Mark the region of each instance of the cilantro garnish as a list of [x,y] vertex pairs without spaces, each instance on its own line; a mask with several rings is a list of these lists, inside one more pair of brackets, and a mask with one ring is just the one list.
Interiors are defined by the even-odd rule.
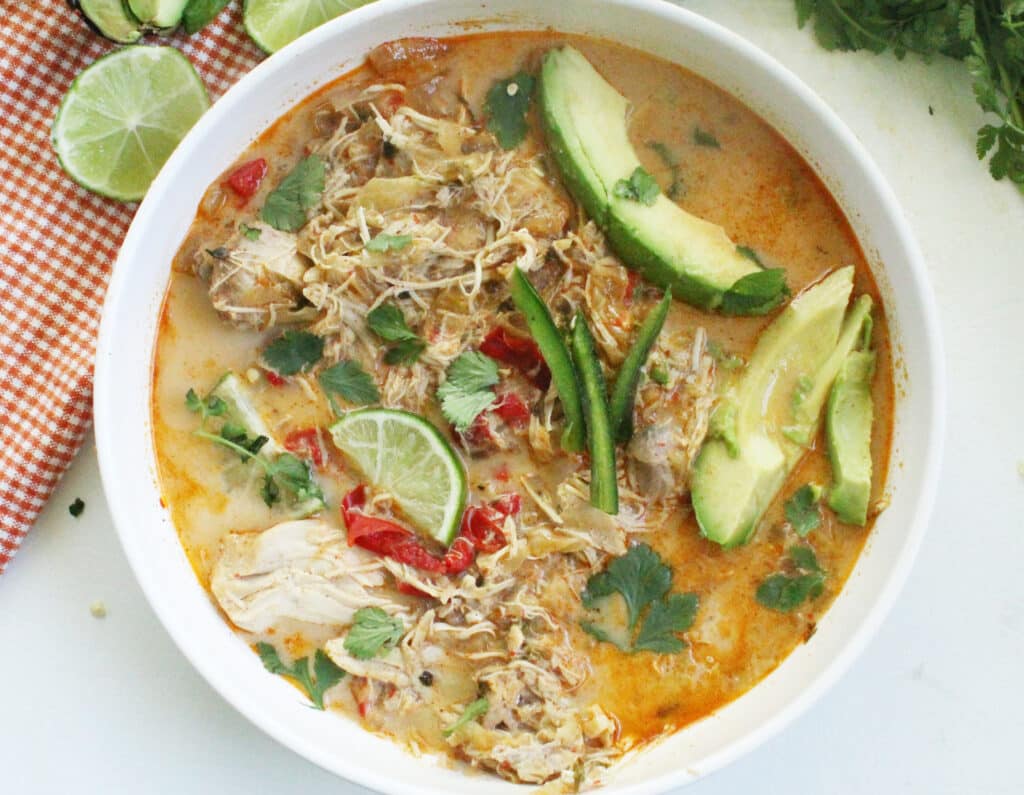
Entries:
[[762,268],[766,267],[755,250],[749,246],[741,245],[736,245],[736,252],[745,257],[753,262]]
[[795,546],[788,549],[788,562],[794,573],[777,573],[770,576],[756,590],[756,599],[758,603],[767,608],[781,612],[791,612],[808,600],[819,597],[824,591],[825,572],[821,568],[811,547]]
[[366,243],[364,247],[366,251],[381,253],[391,250],[396,251],[400,251],[407,247],[413,240],[412,235],[391,235],[380,233]]
[[413,364],[427,347],[425,341],[410,329],[401,310],[396,306],[389,304],[383,304],[371,310],[367,317],[369,328],[386,342],[392,343],[385,355],[385,362],[390,365],[401,364]]
[[240,453],[243,461],[247,461],[252,456],[256,455],[269,440],[267,436],[260,436],[250,437],[245,428],[228,422],[223,425],[220,432],[222,438],[244,449],[245,453]]
[[282,376],[290,376],[310,367],[322,358],[324,347],[324,340],[317,335],[304,331],[287,330],[270,344],[263,352],[262,357],[267,366]]
[[477,720],[485,715],[489,709],[489,702],[487,698],[480,698],[469,704],[457,720],[443,731],[443,736],[447,738],[460,729],[472,722]]
[[326,692],[338,683],[345,676],[345,672],[332,661],[322,649],[317,649],[312,659],[305,657],[296,660],[291,667],[284,664],[274,646],[268,643],[261,642],[256,644],[256,649],[266,670],[272,673],[289,677],[299,683],[309,696],[315,708],[321,710],[325,709],[323,699]]
[[441,403],[442,412],[446,419],[454,425],[457,431],[464,432],[468,429],[478,415],[489,407],[495,399],[494,387],[499,381],[497,362],[484,354],[474,351],[466,351],[453,361],[447,372],[446,381],[437,389],[437,395]]
[[699,125],[695,125],[693,131],[693,141],[696,145],[712,148],[721,149],[720,143],[714,135],[703,129]]
[[244,223],[241,223],[239,228],[242,235],[249,240],[254,241],[259,239],[263,230],[259,227],[250,226]]
[[216,259],[222,260],[227,258],[229,254],[228,249],[222,246],[212,249],[206,249],[207,254]]
[[85,506],[85,502],[80,497],[76,497],[69,507],[68,510],[71,516],[77,518],[84,512]]
[[358,405],[365,405],[380,402],[379,391],[371,376],[363,369],[359,362],[352,360],[346,360],[338,363],[320,373],[318,380],[336,414],[343,413],[334,402],[333,395],[338,395],[347,402]]
[[228,407],[225,401],[218,396],[212,395],[203,400],[191,387],[186,394],[185,403],[187,408],[190,412],[200,414],[202,423],[206,422],[208,418],[220,416],[226,412]]
[[613,188],[614,196],[637,202],[649,206],[653,205],[656,201],[660,191],[657,181],[641,166],[637,166],[628,178],[618,179]]
[[371,659],[392,648],[398,643],[405,631],[404,623],[399,619],[391,616],[378,607],[364,607],[355,612],[352,625],[344,641],[344,647],[353,657],[363,660]]
[[526,118],[534,89],[535,79],[524,72],[520,72],[512,77],[495,82],[487,94],[484,109],[487,120],[487,128],[494,134],[502,148],[508,150],[516,148],[524,139],[529,128]]
[[684,193],[684,186],[681,175],[681,169],[680,164],[667,145],[661,142],[655,141],[648,141],[646,145],[657,154],[665,166],[670,171],[671,181],[670,185],[666,192],[667,197],[674,200],[679,198]]
[[710,340],[706,343],[708,352],[718,365],[728,370],[736,369],[743,366],[744,362],[742,358],[732,354],[728,354],[716,340]]
[[583,606],[594,610],[606,599],[616,593],[623,599],[627,612],[626,641],[616,640],[611,632],[595,623],[588,621],[581,622],[581,628],[601,641],[614,643],[623,652],[650,651],[656,653],[677,653],[687,645],[675,634],[687,630],[693,623],[699,603],[697,595],[692,593],[668,595],[672,579],[672,571],[654,550],[645,544],[632,546],[625,556],[614,559],[605,570],[591,577],[582,595]]
[[795,531],[801,538],[806,537],[813,530],[820,526],[822,519],[819,504],[823,491],[821,486],[810,482],[797,490],[785,504],[784,508],[786,519],[793,527]]
[[740,278],[724,293],[720,309],[724,314],[739,315],[759,315],[766,314],[780,305],[790,293],[785,280],[785,269],[778,268],[756,271]]
[[261,212],[262,220],[279,231],[294,232],[304,226],[308,220],[307,211],[316,206],[325,187],[325,165],[318,155],[310,155],[298,163],[294,168],[267,197]]

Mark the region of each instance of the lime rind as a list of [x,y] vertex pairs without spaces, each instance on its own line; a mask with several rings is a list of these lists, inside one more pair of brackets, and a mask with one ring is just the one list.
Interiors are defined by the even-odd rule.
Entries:
[[181,140],[210,104],[204,85],[189,60],[174,48],[136,45],[122,48],[100,58],[78,75],[63,98],[53,123],[53,144],[62,169],[81,186],[97,194],[124,201],[134,201],[142,198],[156,174]]
[[267,53],[275,52],[302,35],[326,22],[351,10],[367,4],[373,0],[244,0],[243,23],[246,31],[256,44]]
[[467,494],[466,478],[462,464],[450,444],[436,428],[422,417],[400,410],[372,408],[348,412],[330,428],[334,443],[374,487],[384,490],[393,497],[409,522],[444,544],[450,544],[457,533]]

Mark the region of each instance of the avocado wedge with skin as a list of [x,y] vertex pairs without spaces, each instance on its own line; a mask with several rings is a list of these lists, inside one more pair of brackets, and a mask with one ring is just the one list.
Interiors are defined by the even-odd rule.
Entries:
[[714,431],[706,439],[695,462],[691,491],[696,517],[703,535],[727,548],[747,542],[760,519],[817,433],[822,409],[842,363],[861,342],[865,325],[870,322],[870,299],[860,298],[848,313],[847,307],[853,287],[854,268],[845,266],[799,295],[762,333],[746,368],[728,388],[714,418]]
[[828,503],[842,522],[865,527],[871,494],[872,474],[871,442],[873,419],[873,406],[871,388],[875,367],[875,353],[856,351],[847,356],[831,390],[827,411],[826,426],[829,453],[833,474],[833,482]]
[[[643,167],[628,136],[629,102],[573,47],[548,51],[543,63],[540,80],[540,111],[546,137],[567,188],[606,234],[611,245],[623,262],[652,282],[672,290],[674,296],[703,309],[719,308],[724,296],[739,280],[762,271],[756,263],[741,254],[722,228],[687,212],[659,192],[649,203],[625,196],[615,186]],[[787,295],[782,279],[756,301],[747,301],[743,314],[763,314],[779,305]]]

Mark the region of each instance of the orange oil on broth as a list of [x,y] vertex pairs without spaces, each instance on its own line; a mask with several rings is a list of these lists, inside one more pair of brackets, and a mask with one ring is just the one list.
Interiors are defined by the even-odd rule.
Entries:
[[[677,200],[686,210],[721,225],[738,244],[754,247],[768,266],[784,267],[794,294],[839,265],[856,265],[855,294],[868,292],[875,300],[874,346],[879,360],[875,380],[874,501],[883,495],[890,446],[893,396],[892,357],[881,297],[858,244],[840,209],[806,163],[776,132],[734,98],[678,66],[609,42],[561,34],[472,35],[452,40],[447,72],[462,76],[461,93],[476,112],[492,82],[524,68],[534,70],[546,49],[571,41],[634,105],[630,136],[644,165],[665,187],[672,177],[650,142],[666,143],[677,157],[684,189]],[[685,499],[659,532],[644,537],[674,569],[673,590],[698,592],[702,604],[686,650],[678,655],[624,654],[573,627],[573,644],[588,653],[592,674],[578,695],[582,703],[598,702],[619,720],[623,741],[641,742],[691,722],[741,695],[780,663],[801,642],[806,640],[850,573],[869,531],[839,524],[829,510],[811,539],[827,578],[825,594],[788,615],[762,609],[753,599],[758,584],[778,569],[795,536],[783,530],[781,497],[768,511],[751,543],[728,552],[701,538]],[[163,311],[154,370],[154,432],[163,494],[186,550],[204,587],[221,538],[229,530],[262,530],[277,521],[257,497],[227,500],[222,492],[224,474],[222,454],[192,434],[197,419],[185,410],[182,397],[190,386],[210,384],[227,368],[242,372],[253,365],[264,336],[230,329],[211,309],[204,285],[189,273],[192,257],[202,242],[233,231],[238,224],[229,193],[216,184],[206,194],[194,225],[178,253]],[[316,131],[317,117],[330,101],[349,96],[378,79],[364,66],[315,93],[275,124],[238,161],[267,157],[272,169],[249,206],[259,206],[265,196],[305,153],[304,145]],[[701,325],[727,352],[747,358],[768,318],[717,317],[676,302],[669,323],[693,330]],[[298,387],[288,386],[260,392],[272,409],[271,427],[285,429],[327,424],[332,416],[326,405],[314,405]],[[780,492],[783,498],[808,481],[827,483],[831,474],[821,437]],[[500,454],[482,461],[467,460],[470,487],[492,478],[503,459]],[[338,461],[327,502],[333,506],[354,482]],[[716,136],[721,148],[697,146],[692,135],[696,126]],[[538,464],[522,453],[508,462],[514,473],[539,469]],[[418,737],[442,748],[434,726],[412,727]],[[543,146],[534,117],[529,145]],[[542,476],[557,477],[557,466],[539,468]],[[397,73],[388,79],[416,81],[416,75]],[[373,728],[398,734],[401,727],[380,725]],[[341,707],[352,712],[348,694]]]

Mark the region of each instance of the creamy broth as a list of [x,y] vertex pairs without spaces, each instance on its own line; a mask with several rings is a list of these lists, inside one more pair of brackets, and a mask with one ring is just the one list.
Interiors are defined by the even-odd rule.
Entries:
[[[676,176],[659,147],[667,147],[679,170],[678,204],[688,211],[723,227],[733,240],[754,250],[768,267],[782,267],[794,295],[840,265],[856,266],[854,295],[868,293],[875,301],[872,344],[878,359],[874,381],[873,506],[883,500],[892,426],[892,358],[881,295],[846,218],[807,164],[775,131],[730,95],[677,66],[609,42],[546,32],[471,36],[448,41],[448,50],[428,66],[399,64],[382,77],[372,64],[355,70],[299,104],[254,143],[237,162],[265,158],[271,167],[257,194],[243,203],[220,181],[209,190],[175,259],[160,325],[153,380],[153,425],[163,497],[201,584],[207,588],[228,532],[260,532],[288,518],[287,505],[265,506],[254,483],[260,477],[234,455],[195,435],[198,419],[183,404],[186,390],[208,391],[226,370],[237,372],[257,396],[267,425],[282,438],[299,429],[318,428],[325,460],[317,475],[328,506],[321,519],[343,530],[338,504],[360,480],[324,431],[335,415],[312,379],[292,378],[279,387],[269,383],[259,353],[281,330],[240,329],[228,324],[210,303],[208,283],[195,274],[203,253],[235,235],[240,223],[255,224],[266,196],[323,135],[333,113],[375,82],[404,83],[407,102],[424,114],[444,116],[446,80],[458,80],[458,95],[478,120],[491,84],[521,70],[536,73],[540,57],[552,47],[571,42],[633,103],[629,136],[646,169],[668,190]],[[673,570],[672,591],[697,593],[700,606],[682,652],[625,654],[581,629],[580,581],[562,577],[543,560],[531,562],[528,575],[542,582],[536,599],[554,615],[578,658],[579,678],[568,691],[571,701],[582,708],[597,704],[615,723],[608,758],[677,729],[717,709],[753,686],[814,633],[815,626],[850,574],[870,529],[843,525],[823,504],[821,525],[808,538],[827,577],[823,594],[788,614],[763,608],[754,598],[760,583],[781,568],[787,549],[800,542],[784,515],[783,503],[801,484],[830,482],[830,467],[822,431],[760,522],[749,544],[726,550],[701,536],[685,491],[659,508],[657,525],[630,539],[648,543]],[[524,497],[524,517],[545,521],[522,483],[553,488],[583,464],[560,454],[545,461],[520,435],[512,450],[474,457],[464,455],[471,501],[485,502],[512,490]],[[350,676],[331,691],[328,705],[399,741],[495,769],[441,734],[446,719],[432,711],[391,715],[386,708],[369,708],[359,677]],[[689,345],[700,328],[726,354],[747,360],[760,333],[774,317],[724,317],[675,301],[654,356],[685,357],[688,352],[668,350],[673,340]],[[273,642],[284,658],[304,657],[338,634],[337,627],[285,621],[263,632],[241,632],[249,643]],[[433,664],[431,698],[454,709],[477,697],[473,664],[450,656]],[[658,299],[658,291],[641,286],[621,314],[625,341]],[[534,109],[525,148],[544,157],[545,142]],[[423,611],[423,599],[405,594],[393,598],[410,611]],[[718,147],[695,144],[695,127],[713,134]],[[454,439],[435,405],[421,410]],[[570,202],[551,169],[545,178],[563,202]],[[362,362],[379,381],[386,366],[379,360]],[[585,785],[601,783],[601,766],[586,770]],[[712,370],[721,382],[731,376],[720,361]],[[621,282],[609,281],[604,290],[612,301]],[[581,224],[580,212],[573,207],[570,226]],[[479,345],[481,337],[469,335],[467,346]]]

